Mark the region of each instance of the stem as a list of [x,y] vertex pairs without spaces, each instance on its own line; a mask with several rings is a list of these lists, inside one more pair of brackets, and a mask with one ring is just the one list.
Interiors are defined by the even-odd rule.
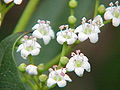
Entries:
[[103,22],[105,24],[107,24],[111,22],[111,20],[108,20]]
[[30,64],[34,64],[33,57],[32,59],[32,55],[30,55],[28,56],[29,62]]
[[96,0],[94,13],[94,17],[97,16],[98,12],[99,2],[99,0]]
[[[61,54],[59,54],[54,58],[50,61],[50,62],[45,65],[45,67],[44,71],[48,70],[49,68],[56,64],[58,64],[59,60],[60,60]],[[67,48],[65,52],[65,55],[67,55],[72,51],[74,47],[78,45],[80,42],[78,39],[73,45],[67,46]]]
[[29,2],[22,15],[14,31],[13,32],[13,33],[20,32],[24,31],[24,30],[30,19],[33,13],[36,8],[36,7],[40,0],[29,0]]

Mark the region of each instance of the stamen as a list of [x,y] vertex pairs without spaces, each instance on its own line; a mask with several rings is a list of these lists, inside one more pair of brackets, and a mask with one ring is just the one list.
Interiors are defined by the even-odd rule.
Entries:
[[28,39],[28,36],[26,35],[25,34],[24,39]]
[[64,75],[66,74],[61,71],[60,75],[62,76],[66,76]]
[[46,21],[47,24],[50,24],[50,21]]
[[58,66],[57,65],[53,65],[53,68],[55,71]]
[[47,23],[43,20],[39,22],[42,24],[44,24]]
[[71,56],[75,56],[76,55],[73,51],[71,54]]
[[112,2],[108,5],[111,7],[114,5]]
[[62,25],[58,28],[61,30],[63,30],[65,27],[65,25]]
[[49,72],[52,72],[54,70],[51,68],[49,68]]
[[117,1],[115,3],[117,7],[119,4],[119,2]]
[[82,24],[84,24],[86,22],[86,18],[84,16],[82,19]]
[[81,51],[80,50],[76,50],[77,55],[79,55]]

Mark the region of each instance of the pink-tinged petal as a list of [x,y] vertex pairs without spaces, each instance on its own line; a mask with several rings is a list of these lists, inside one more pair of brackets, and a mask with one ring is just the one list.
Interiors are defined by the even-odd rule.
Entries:
[[50,87],[54,85],[55,83],[56,85],[56,81],[54,79],[50,78],[47,80],[47,86]]
[[120,19],[116,18],[113,18],[112,21],[113,26],[118,27],[120,24]]
[[60,80],[62,81],[58,81],[57,83],[59,87],[65,87],[67,83],[65,80]]
[[82,77],[84,72],[84,69],[80,67],[79,68],[75,68],[75,72],[78,76]]
[[94,34],[90,34],[89,37],[91,43],[96,43],[98,40],[98,34],[96,33],[92,33]]
[[113,18],[113,16],[111,12],[110,11],[106,11],[104,15],[104,19],[107,20],[109,20]]

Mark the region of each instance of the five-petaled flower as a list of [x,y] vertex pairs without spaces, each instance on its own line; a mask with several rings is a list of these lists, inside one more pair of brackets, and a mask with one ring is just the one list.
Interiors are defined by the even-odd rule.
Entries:
[[26,72],[30,75],[37,75],[38,74],[37,67],[38,66],[32,65],[28,65],[26,68]]
[[117,4],[120,2],[117,1],[115,2],[116,6],[114,6],[114,5],[111,1],[110,5],[109,3],[110,7],[106,8],[106,11],[104,15],[105,20],[111,20],[112,18],[112,22],[113,26],[117,27],[118,26],[120,25],[120,6]]
[[66,86],[67,82],[66,81],[72,82],[70,81],[72,81],[68,75],[66,73],[66,68],[64,68],[56,70],[57,69],[54,70],[50,68],[52,70],[48,70],[50,71],[48,80],[47,81],[47,86],[50,87],[56,84],[60,87],[62,87]]
[[17,50],[17,52],[21,51],[21,55],[25,60],[28,56],[29,55],[33,55],[31,56],[38,55],[39,54],[41,46],[40,45],[37,41],[36,43],[36,38],[32,36],[28,37],[27,35],[23,37],[25,38],[22,39],[23,44],[22,42],[21,46],[20,44]]
[[12,1],[16,4],[18,4],[18,5],[22,3],[22,0],[8,0],[4,0],[5,4],[6,2],[7,4],[12,2]]
[[76,54],[73,52],[71,56],[72,56],[66,66],[68,72],[69,71],[74,71],[77,75],[81,77],[82,75],[83,77],[84,69],[89,72],[90,72],[91,68],[90,70],[90,65],[88,61],[88,58],[86,56],[85,57],[83,53],[80,53],[80,50],[76,50]]
[[41,39],[42,38],[44,42],[45,46],[46,45],[51,41],[49,40],[54,39],[54,32],[51,27],[50,25],[50,21],[38,20],[38,23],[35,25],[34,25],[32,29],[35,31],[31,34],[35,37]]
[[92,20],[87,21],[90,23],[86,23],[86,19],[84,16],[82,19],[82,24],[75,29],[75,33],[78,33],[78,39],[82,42],[89,38],[91,43],[96,43],[98,40],[98,33],[100,33],[100,31],[99,26],[92,22]]
[[62,43],[67,42],[68,45],[70,45],[74,43],[77,39],[77,35],[75,34],[73,29],[69,28],[68,29],[68,25],[62,25],[59,27],[61,31],[57,32],[57,42],[60,44],[64,44]]

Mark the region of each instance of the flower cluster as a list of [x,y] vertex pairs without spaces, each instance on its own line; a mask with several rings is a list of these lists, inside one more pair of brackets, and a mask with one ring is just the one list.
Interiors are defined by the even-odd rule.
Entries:
[[51,39],[55,38],[54,37],[54,34],[53,29],[52,31],[50,24],[49,26],[50,22],[49,21],[39,20],[38,19],[38,24],[35,25],[35,27],[34,25],[32,29],[34,30],[32,34],[32,36],[28,36],[26,35],[21,39],[22,43],[23,44],[19,45],[17,52],[21,51],[19,52],[21,52],[21,57],[22,55],[23,59],[28,59],[26,58],[30,55],[34,56],[39,54],[41,46],[37,41],[37,38],[41,39],[42,38],[44,42],[45,45],[49,43]]
[[7,4],[13,2],[16,4],[18,4],[18,5],[22,3],[22,0],[5,0],[3,1]]
[[[100,26],[101,28],[104,24],[103,25],[103,20],[101,16],[100,15],[96,16],[93,20],[94,21],[90,20],[87,22],[86,23],[86,19],[84,16],[82,19],[82,24],[75,29],[68,28],[68,25],[64,25],[60,26],[60,30],[62,30],[58,32],[57,35],[57,40],[59,44],[64,44],[62,43],[67,42],[68,45],[70,45],[74,43],[76,43],[74,42],[78,39],[82,42],[89,38],[91,43],[96,43],[98,40],[98,33],[100,33]],[[77,35],[78,33],[78,37]]]
[[55,84],[56,84],[60,87],[62,87],[66,86],[66,81],[72,82],[70,81],[72,81],[68,75],[65,73],[68,72],[75,71],[76,74],[81,77],[82,75],[83,77],[84,70],[88,71],[89,73],[91,69],[90,63],[89,65],[88,59],[84,54],[79,51],[81,50],[76,50],[76,55],[73,51],[71,55],[72,56],[69,60],[69,62],[67,63],[65,68],[62,67],[61,69],[57,69],[58,66],[56,65],[53,66],[53,69],[50,68],[49,71],[50,71],[49,76],[47,82],[47,86],[50,87]]
[[120,6],[118,4],[120,3],[117,1],[115,2],[116,6],[114,6],[114,5],[111,1],[110,5],[109,3],[110,7],[106,8],[106,11],[104,15],[105,20],[111,20],[112,18],[112,22],[113,26],[117,27],[118,26],[120,25]]

